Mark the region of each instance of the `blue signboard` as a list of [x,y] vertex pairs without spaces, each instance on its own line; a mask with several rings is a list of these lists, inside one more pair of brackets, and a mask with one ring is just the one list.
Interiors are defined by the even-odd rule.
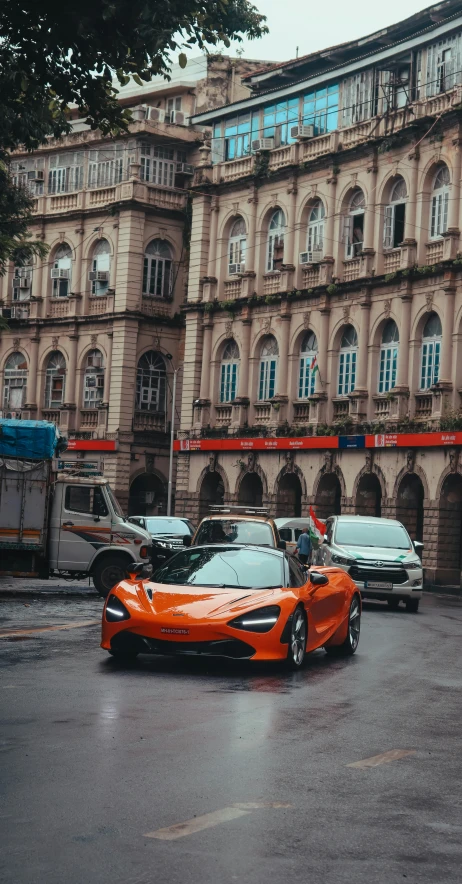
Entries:
[[339,449],[361,449],[365,448],[365,435],[352,435],[350,436],[339,436]]

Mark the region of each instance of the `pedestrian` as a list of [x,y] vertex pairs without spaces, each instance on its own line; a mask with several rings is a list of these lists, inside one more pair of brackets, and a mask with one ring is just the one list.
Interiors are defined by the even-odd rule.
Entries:
[[300,562],[304,564],[308,564],[310,559],[311,551],[311,541],[308,527],[306,527],[300,535],[297,542],[297,551]]

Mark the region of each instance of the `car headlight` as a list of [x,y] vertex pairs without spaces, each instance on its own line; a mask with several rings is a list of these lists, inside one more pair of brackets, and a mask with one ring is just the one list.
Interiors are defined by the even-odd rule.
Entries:
[[422,563],[419,559],[418,561],[415,561],[407,563],[406,564],[405,566],[407,570],[414,570],[418,569],[421,570],[422,568]]
[[241,615],[228,623],[229,626],[251,632],[264,633],[269,632],[274,626],[279,618],[280,612],[279,606],[273,605],[260,608]]
[[156,545],[162,548],[171,549],[172,547],[173,546],[169,543],[160,541],[155,541]]
[[114,595],[110,595],[106,607],[105,614],[107,622],[116,622],[130,619],[130,615],[128,611],[119,599]]
[[350,566],[352,563],[352,561],[345,557],[341,556],[337,554],[332,554],[331,558],[333,563],[340,564]]

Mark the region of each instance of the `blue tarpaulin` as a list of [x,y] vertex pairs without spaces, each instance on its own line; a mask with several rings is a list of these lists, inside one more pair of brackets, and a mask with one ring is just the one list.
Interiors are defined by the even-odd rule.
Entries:
[[54,457],[62,442],[59,432],[54,424],[46,421],[37,421],[6,419],[0,419],[0,456],[15,458],[24,458],[32,460],[42,460]]

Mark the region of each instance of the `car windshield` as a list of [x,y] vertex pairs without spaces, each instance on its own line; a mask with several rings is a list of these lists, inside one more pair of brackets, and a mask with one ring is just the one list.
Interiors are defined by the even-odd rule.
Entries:
[[201,548],[193,547],[177,554],[155,573],[153,578],[155,582],[163,584],[195,585],[226,588],[259,589],[280,587],[284,585],[283,576],[283,557],[262,551],[250,549],[238,549],[231,546],[209,548]]
[[152,535],[159,534],[167,534],[183,536],[187,534],[192,535],[192,531],[188,522],[181,519],[169,518],[162,519],[156,518],[146,518],[146,528]]
[[204,544],[230,542],[274,547],[274,543],[272,531],[270,525],[264,522],[227,519],[211,519],[204,522],[199,528],[195,542],[197,545]]
[[106,484],[106,490],[109,496],[114,512],[118,515],[124,518],[123,511],[121,507],[110,486]]
[[388,524],[381,522],[380,524],[368,523],[361,521],[356,522],[352,521],[339,521],[336,528],[335,539],[335,544],[350,546],[387,548],[408,550],[412,548],[411,541],[403,526],[396,524]]

